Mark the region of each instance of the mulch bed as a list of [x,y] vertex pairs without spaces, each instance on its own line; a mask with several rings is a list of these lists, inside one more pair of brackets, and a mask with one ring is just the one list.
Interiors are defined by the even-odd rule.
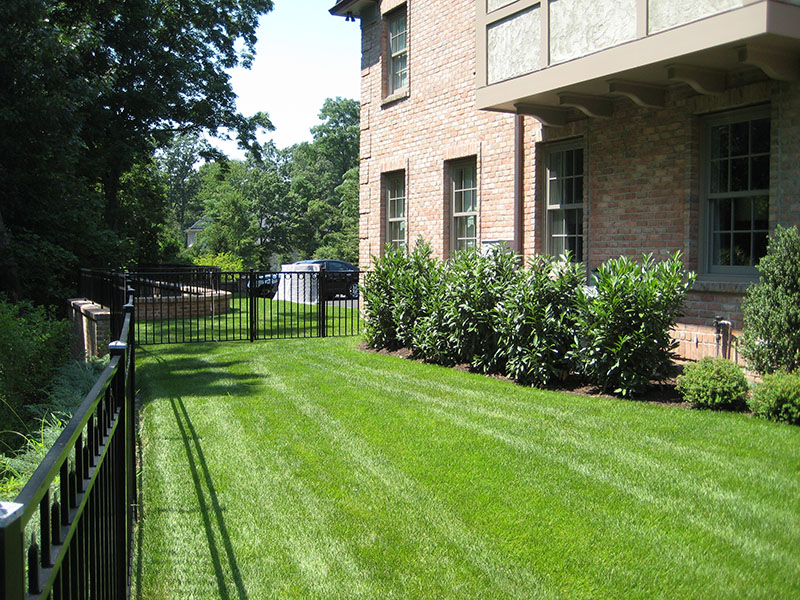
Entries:
[[[676,358],[673,362],[669,378],[661,382],[654,382],[644,395],[635,399],[636,401],[686,407],[690,407],[690,404],[682,400],[676,389],[676,377],[681,374],[684,366],[688,361]],[[570,376],[567,380],[548,389],[568,393],[608,398],[616,398],[617,396],[603,392],[596,386],[590,385],[576,376]],[[419,360],[414,357],[413,351],[409,348],[400,348],[396,350],[376,349],[369,346],[366,342],[362,342],[358,347],[362,351],[412,360]],[[453,366],[454,369],[466,372],[475,372],[468,363]],[[510,378],[497,374],[488,376],[493,378],[512,381]]]

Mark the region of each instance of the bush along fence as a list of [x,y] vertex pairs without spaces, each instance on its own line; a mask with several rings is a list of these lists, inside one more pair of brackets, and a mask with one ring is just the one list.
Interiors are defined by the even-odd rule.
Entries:
[[13,503],[0,503],[0,598],[11,600],[47,598],[80,599],[119,599],[128,597],[132,533],[136,501],[134,405],[135,381],[134,307],[130,296],[127,303],[120,307],[121,320],[118,339],[110,344],[111,358],[108,365],[56,442]]
[[155,269],[126,273],[82,270],[80,295],[110,309],[113,315],[119,296],[118,289],[133,288],[137,323],[136,340],[138,344],[154,344],[217,341],[254,341],[264,339],[358,335],[360,331],[359,306],[359,273],[354,271],[320,271],[318,265],[307,265],[312,270],[272,272],[253,271],[229,272],[213,268]]
[[695,277],[683,268],[680,253],[660,262],[647,255],[640,261],[623,258],[607,261],[593,275],[589,286],[582,265],[541,256],[530,257],[527,268],[522,268],[516,255],[502,249],[493,249],[486,255],[477,250],[464,251],[445,262],[432,259],[430,246],[420,241],[411,252],[388,250],[365,277],[363,288],[366,339],[376,348],[410,347],[415,355],[431,362],[448,365],[469,363],[477,371],[507,375],[520,383],[546,387],[575,372],[603,390],[629,397],[641,393],[652,380],[664,377],[676,344],[668,334],[682,308],[685,296]]

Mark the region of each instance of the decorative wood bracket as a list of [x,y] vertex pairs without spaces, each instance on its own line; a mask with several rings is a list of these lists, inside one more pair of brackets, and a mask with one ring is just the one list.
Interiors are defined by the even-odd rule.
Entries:
[[783,81],[797,81],[800,77],[800,57],[797,53],[786,50],[781,50],[748,44],[737,48],[739,62],[745,64],[758,67],[770,78]]
[[720,70],[679,64],[671,64],[666,67],[667,71],[667,79],[670,81],[682,82],[686,83],[699,93],[708,95],[719,94],[724,92],[726,88],[726,83],[725,72]]
[[613,101],[605,97],[564,92],[558,94],[559,100],[561,106],[575,107],[590,117],[606,119],[611,117],[613,113]]
[[566,119],[569,112],[567,109],[552,106],[520,103],[514,105],[517,114],[528,115],[533,116],[539,120],[544,125],[552,127],[563,127],[566,123]]
[[619,95],[627,97],[637,105],[648,108],[663,108],[665,105],[665,87],[657,85],[630,81],[612,79],[607,81],[609,94]]

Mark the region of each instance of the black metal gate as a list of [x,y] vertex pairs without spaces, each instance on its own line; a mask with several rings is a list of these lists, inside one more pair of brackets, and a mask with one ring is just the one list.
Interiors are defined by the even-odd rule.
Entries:
[[211,268],[185,268],[121,273],[83,270],[81,280],[81,295],[106,306],[112,306],[115,295],[108,289],[132,289],[136,311],[136,342],[140,345],[216,341],[252,341],[270,339],[339,336],[351,336],[361,333],[358,286],[360,273],[354,271],[336,272],[320,270],[271,272],[260,271],[226,272]]

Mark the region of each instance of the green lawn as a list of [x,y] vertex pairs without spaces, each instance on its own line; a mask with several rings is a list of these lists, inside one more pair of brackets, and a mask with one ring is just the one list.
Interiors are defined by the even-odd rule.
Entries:
[[[178,343],[188,341],[250,340],[250,304],[246,295],[235,293],[230,300],[228,312],[211,316],[180,319],[168,318],[153,320],[141,319],[137,324],[137,339],[140,344]],[[316,337],[318,333],[319,309],[317,305],[262,298],[256,298],[255,328],[259,339]],[[351,308],[352,302],[338,300],[327,304],[326,313],[328,335],[355,335],[360,331],[359,314],[357,308]]]
[[251,344],[207,344],[149,347],[139,352],[137,376],[142,389],[142,508],[134,566],[136,599],[404,598],[799,598],[800,590],[800,428],[756,420],[741,414],[702,412],[676,407],[537,391],[490,378],[356,350],[357,338],[273,341]]

